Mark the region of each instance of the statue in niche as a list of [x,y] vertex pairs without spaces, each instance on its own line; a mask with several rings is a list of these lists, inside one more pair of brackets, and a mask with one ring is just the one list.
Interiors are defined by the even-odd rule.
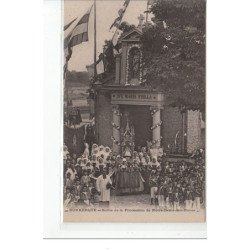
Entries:
[[140,72],[140,51],[136,46],[129,51],[129,70],[128,81],[129,85],[137,85],[139,84]]

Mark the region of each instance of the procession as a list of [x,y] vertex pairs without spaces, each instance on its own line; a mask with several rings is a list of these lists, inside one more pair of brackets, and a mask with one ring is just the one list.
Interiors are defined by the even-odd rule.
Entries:
[[78,156],[69,154],[66,144],[64,147],[64,174],[65,178],[64,187],[64,204],[67,208],[100,206],[105,207],[112,206],[111,196],[128,196],[132,194],[140,195],[143,194],[147,195],[149,206],[163,207],[170,211],[200,211],[202,205],[204,205],[205,195],[205,179],[204,150],[198,150],[192,157],[194,163],[188,163],[184,161],[174,162],[170,162],[165,152],[161,156],[153,155],[150,149],[144,148],[134,151],[132,157],[124,157],[114,154],[110,148],[101,145],[93,144],[91,150],[85,142],[85,149],[82,155]]
[[[121,0],[111,4],[100,1],[72,3],[66,3],[69,9],[74,6],[79,5],[78,17],[72,20],[70,13],[66,14],[67,24],[64,28],[65,37],[64,42],[65,59],[64,72],[63,167],[63,206],[65,214],[71,221],[72,211],[84,209],[130,209],[162,209],[171,214],[179,212],[190,213],[197,214],[199,219],[204,217],[206,204],[205,190],[206,186],[205,147],[205,117],[203,55],[205,46],[204,27],[204,1],[195,0],[191,5],[182,0],[182,7],[175,1],[156,0],[149,1]],[[199,19],[191,17],[188,23],[182,19],[180,24],[176,23],[175,15],[190,15],[190,13],[199,13]],[[101,9],[108,6],[114,11],[107,17]],[[82,215],[75,214],[77,220],[84,220]],[[100,23],[101,18],[107,19],[107,23]],[[91,51],[85,58],[86,50]],[[80,13],[80,8],[84,9],[84,14]],[[173,10],[173,15],[168,10]]]

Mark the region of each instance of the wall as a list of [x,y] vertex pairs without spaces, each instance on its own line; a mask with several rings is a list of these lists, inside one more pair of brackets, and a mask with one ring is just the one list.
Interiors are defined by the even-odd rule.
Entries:
[[104,92],[103,92],[98,95],[98,98],[96,104],[96,114],[97,136],[97,140],[98,144],[106,146],[112,147],[112,143],[111,139],[112,133],[112,127],[111,123],[113,118],[112,117],[112,111],[111,104],[110,95]]
[[200,112],[198,111],[188,111],[187,116],[187,149],[188,153],[192,153],[195,150],[201,147],[201,121]]
[[[162,144],[164,147],[166,150],[169,144],[171,152],[178,150],[178,153],[181,153],[182,145],[183,132],[182,123],[182,115],[179,111],[178,108],[168,107],[166,104],[163,111],[162,109],[162,116],[161,118],[163,122],[162,125],[162,138],[163,136]],[[175,138],[177,134],[177,139],[176,141],[177,143],[175,147]]]

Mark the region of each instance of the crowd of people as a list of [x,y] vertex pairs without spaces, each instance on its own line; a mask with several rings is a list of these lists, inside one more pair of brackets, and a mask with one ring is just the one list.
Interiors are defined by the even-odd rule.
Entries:
[[202,205],[205,201],[205,154],[204,150],[198,150],[191,156],[192,160],[188,162],[186,161],[170,161],[167,155],[163,152],[160,156],[152,153],[155,152],[145,147],[139,148],[132,153],[132,157],[125,158],[120,155],[113,152],[109,147],[105,147],[101,145],[93,144],[90,150],[86,142],[83,155],[70,154],[65,144],[63,149],[64,159],[64,204],[66,207],[81,206],[109,205],[110,199],[110,190],[113,195],[135,194],[150,194],[149,204],[169,210],[178,211],[182,210],[189,211],[200,211]]

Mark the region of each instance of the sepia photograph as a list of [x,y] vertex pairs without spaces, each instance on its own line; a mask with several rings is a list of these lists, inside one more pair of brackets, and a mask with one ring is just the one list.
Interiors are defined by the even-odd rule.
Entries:
[[63,101],[62,190],[63,222],[206,222],[206,217],[206,88],[206,0],[86,0],[68,1],[63,2],[63,64]]

